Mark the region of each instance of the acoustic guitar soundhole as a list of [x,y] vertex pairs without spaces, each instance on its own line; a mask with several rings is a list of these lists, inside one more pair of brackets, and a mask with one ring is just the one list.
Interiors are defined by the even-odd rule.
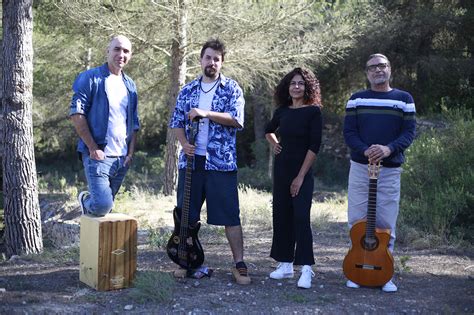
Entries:
[[372,251],[376,249],[378,247],[379,243],[379,241],[377,237],[367,237],[364,235],[365,236],[361,238],[361,247],[368,251]]

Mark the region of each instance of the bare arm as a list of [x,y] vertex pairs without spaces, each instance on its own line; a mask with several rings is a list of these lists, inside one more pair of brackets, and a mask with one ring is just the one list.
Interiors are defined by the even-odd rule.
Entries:
[[137,131],[134,131],[131,138],[130,142],[128,146],[128,150],[127,155],[125,158],[124,165],[126,166],[131,164],[133,159],[133,155],[135,150],[137,137]]
[[316,158],[316,154],[312,151],[308,150],[305,158],[299,172],[297,176],[292,182],[290,186],[290,193],[292,197],[294,197],[298,195],[300,189],[303,182],[305,176],[314,162]]
[[282,146],[280,145],[275,133],[268,133],[264,135],[269,144],[271,145],[273,153],[276,155],[280,153],[282,149]]
[[71,119],[74,125],[76,131],[79,136],[85,143],[89,150],[89,154],[91,159],[98,160],[104,160],[105,156],[104,152],[98,146],[92,136],[85,116],[81,114],[76,114],[71,116]]
[[203,110],[198,108],[192,108],[190,112],[188,113],[190,120],[194,120],[193,119],[198,116],[205,118],[207,118],[217,123],[227,126],[238,128],[242,128],[242,127],[229,113],[225,113],[210,111]]

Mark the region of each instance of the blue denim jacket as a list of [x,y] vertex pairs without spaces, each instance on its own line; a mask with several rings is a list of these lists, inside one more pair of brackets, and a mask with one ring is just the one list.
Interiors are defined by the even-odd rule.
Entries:
[[[209,120],[208,146],[207,147],[205,169],[216,171],[233,171],[237,170],[236,140],[236,132],[242,128],[237,128],[220,124]],[[244,107],[245,103],[242,90],[235,81],[220,74],[221,81],[216,90],[212,102],[211,111],[226,113],[230,114],[243,128],[244,125]],[[197,108],[199,105],[200,90],[199,77],[183,87],[177,98],[175,109],[169,124],[169,128],[181,128],[185,129],[186,137],[189,137],[187,128],[184,127],[190,122],[187,115],[191,108]],[[186,157],[181,149],[178,166],[181,169],[186,167]]]
[[[107,63],[101,66],[84,71],[78,75],[73,85],[74,94],[70,106],[70,116],[77,114],[81,114],[86,116],[89,128],[92,136],[99,147],[103,149],[106,145],[106,137],[108,125],[109,113],[109,104],[105,89],[105,80],[110,74]],[[136,86],[132,79],[123,72],[123,80],[128,92],[127,127],[127,143],[129,145],[133,132],[139,130],[138,105],[138,100]],[[79,139],[77,151],[83,153],[89,153],[88,149],[82,139]]]

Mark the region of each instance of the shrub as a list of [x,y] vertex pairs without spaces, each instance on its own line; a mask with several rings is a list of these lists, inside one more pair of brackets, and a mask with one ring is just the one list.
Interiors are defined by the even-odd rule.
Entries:
[[151,302],[152,303],[164,303],[168,302],[172,299],[175,282],[171,274],[163,272],[147,271],[139,271],[133,283],[134,287],[129,292],[130,298],[138,303],[142,304]]
[[245,186],[249,186],[258,189],[271,190],[272,184],[272,180],[269,174],[269,160],[268,145],[265,139],[254,141],[254,143],[251,146],[251,150],[255,158],[254,165],[243,167],[239,167],[238,173],[238,177],[239,183]]
[[348,159],[339,159],[326,152],[320,152],[317,157],[315,164],[313,166],[314,174],[321,182],[325,186],[331,187],[336,189],[338,188],[347,187],[348,176],[349,172],[350,162]]
[[133,163],[127,175],[124,180],[123,186],[128,190],[133,186],[146,190],[158,191],[162,186],[162,179],[161,179],[164,168],[164,160],[162,154],[152,154],[142,151],[138,151],[134,153]]
[[473,168],[474,154],[472,147],[474,140],[474,122],[470,111],[463,110],[445,114],[448,121],[448,127],[444,129],[434,129],[424,132],[407,151],[407,160],[402,177],[402,194],[399,223],[402,232],[414,228],[439,240],[446,241],[463,239],[473,241],[474,215],[472,211],[474,207],[474,172]]

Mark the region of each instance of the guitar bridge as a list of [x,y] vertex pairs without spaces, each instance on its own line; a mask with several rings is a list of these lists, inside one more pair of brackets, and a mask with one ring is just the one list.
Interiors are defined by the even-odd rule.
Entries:
[[373,265],[363,264],[355,264],[356,268],[370,270],[382,270],[382,267]]

